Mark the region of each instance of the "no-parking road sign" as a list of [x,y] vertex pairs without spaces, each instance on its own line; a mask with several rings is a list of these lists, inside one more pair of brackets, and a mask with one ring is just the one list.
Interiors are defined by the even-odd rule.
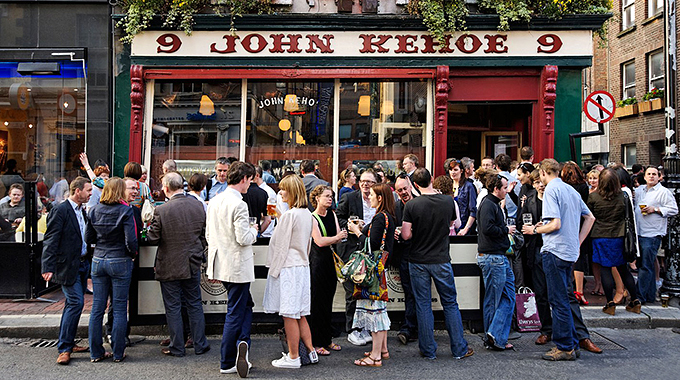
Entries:
[[605,91],[596,91],[587,96],[583,106],[583,110],[588,118],[595,123],[603,123],[607,122],[613,118],[615,109],[615,104],[614,97],[609,93]]

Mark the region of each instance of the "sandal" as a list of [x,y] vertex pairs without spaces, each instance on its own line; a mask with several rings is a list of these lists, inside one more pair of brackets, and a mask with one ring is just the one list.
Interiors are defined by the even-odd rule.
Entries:
[[[354,363],[355,365],[360,366],[377,367],[381,367],[382,365],[382,359],[377,359],[377,360],[369,356],[367,356],[360,359],[355,360]],[[370,363],[366,360],[370,360],[371,362]]]
[[[381,352],[381,357],[383,360],[387,360],[390,359],[390,355],[389,352]],[[368,352],[364,352],[364,356],[366,357],[370,357],[371,353],[370,351]]]
[[326,348],[322,347],[316,347],[315,349],[316,353],[320,356],[329,356],[330,354],[330,353]]
[[100,362],[104,360],[109,359],[113,357],[113,353],[109,352],[104,352],[106,353],[102,356],[98,358],[91,359],[91,362],[94,363]]
[[578,301],[580,305],[585,305],[586,307],[589,303],[583,296],[583,294],[579,292],[575,291],[574,290],[574,294],[577,301]]
[[118,359],[114,359],[113,362],[115,363],[119,363],[126,359],[127,355],[125,354],[121,357],[123,358]]
[[335,343],[331,343],[327,348],[333,351],[341,351],[342,347],[339,345]]

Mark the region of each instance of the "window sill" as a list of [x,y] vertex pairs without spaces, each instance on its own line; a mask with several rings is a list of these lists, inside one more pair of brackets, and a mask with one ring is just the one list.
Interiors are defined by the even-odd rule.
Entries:
[[662,11],[654,15],[649,17],[641,22],[642,25],[646,25],[653,22],[653,21],[658,19],[662,19],[664,14],[663,11]]
[[636,25],[634,25],[620,32],[616,35],[617,38],[621,38],[621,37],[630,33],[636,30]]

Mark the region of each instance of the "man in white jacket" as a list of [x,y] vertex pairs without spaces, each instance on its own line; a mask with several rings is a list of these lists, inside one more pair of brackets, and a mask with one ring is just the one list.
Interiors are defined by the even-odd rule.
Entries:
[[247,376],[251,365],[248,360],[248,355],[252,318],[252,309],[254,305],[250,291],[250,285],[255,280],[254,269],[254,257],[252,245],[257,239],[257,228],[249,223],[248,205],[243,201],[242,196],[247,190],[255,174],[255,168],[250,164],[242,162],[234,162],[229,168],[227,175],[228,189],[211,199],[207,209],[206,236],[208,244],[208,265],[206,271],[209,279],[222,281],[228,293],[228,302],[221,346],[221,366],[220,373],[236,373],[243,378]]

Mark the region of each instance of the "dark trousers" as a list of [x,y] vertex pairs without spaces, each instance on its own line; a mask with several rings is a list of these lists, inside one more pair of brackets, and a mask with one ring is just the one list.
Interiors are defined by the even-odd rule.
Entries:
[[176,355],[185,355],[185,342],[184,338],[186,333],[183,326],[183,320],[181,311],[183,302],[185,303],[194,345],[195,353],[200,354],[207,350],[209,345],[205,335],[205,322],[201,300],[200,277],[200,272],[197,272],[192,278],[183,280],[169,281],[161,281],[160,285],[166,313],[166,318],[170,335],[170,343],[169,348],[172,353]]
[[221,369],[229,369],[235,366],[237,351],[237,346],[239,342],[244,341],[250,346],[251,342],[250,336],[251,330],[253,309],[254,305],[250,291],[250,283],[237,283],[223,282],[228,294],[227,312],[224,325],[221,346]]
[[345,314],[345,318],[346,332],[349,333],[354,330],[353,325],[353,319],[356,308],[356,301],[353,297],[354,287],[354,283],[350,280],[346,280],[348,281],[343,282],[343,287],[345,291],[345,305],[346,309]]
[[416,309],[416,304],[411,283],[409,264],[407,260],[402,259],[399,270],[402,288],[403,288],[405,304],[404,321],[400,328],[400,332],[408,336],[408,338],[417,338],[418,328]]
[[317,251],[314,247],[309,257],[311,285],[311,315],[307,317],[311,332],[313,345],[316,347],[328,347],[332,342],[332,329],[331,325],[333,300],[337,285],[334,263],[331,252],[328,248]]

